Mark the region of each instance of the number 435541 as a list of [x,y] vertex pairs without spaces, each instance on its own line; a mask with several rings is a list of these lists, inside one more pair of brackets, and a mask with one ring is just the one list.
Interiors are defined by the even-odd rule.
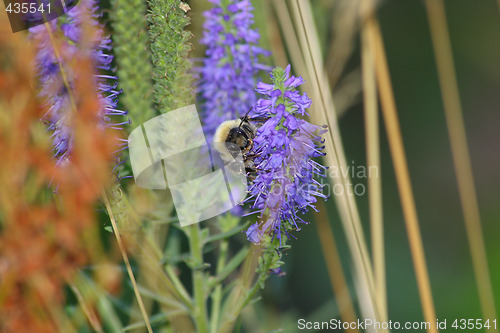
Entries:
[[496,319],[491,321],[488,318],[487,320],[483,322],[483,319],[455,319],[452,325],[453,328],[458,329],[467,329],[471,330],[476,329],[484,329],[482,328],[488,329],[493,328],[491,329],[496,329],[497,322]]
[[23,4],[17,3],[9,3],[6,9],[7,12],[16,14],[23,13],[44,13],[46,10],[49,14],[51,12],[50,3],[46,4],[45,8],[43,3],[39,5],[35,3],[21,3]]

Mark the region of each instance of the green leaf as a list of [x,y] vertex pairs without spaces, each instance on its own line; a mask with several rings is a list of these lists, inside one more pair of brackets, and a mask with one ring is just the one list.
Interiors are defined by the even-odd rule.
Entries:
[[244,247],[234,256],[231,259],[220,272],[212,283],[210,283],[210,287],[212,287],[217,284],[221,282],[234,271],[237,269],[247,256],[247,255],[249,251],[249,247]]

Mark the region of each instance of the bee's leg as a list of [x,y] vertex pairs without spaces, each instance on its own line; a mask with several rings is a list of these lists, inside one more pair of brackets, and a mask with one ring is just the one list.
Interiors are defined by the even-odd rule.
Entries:
[[249,167],[245,167],[245,169],[247,177],[250,181],[254,181],[256,178],[257,173],[257,169],[255,167],[251,166]]
[[261,156],[261,153],[251,153],[253,154],[248,153],[244,155],[244,162],[251,161],[253,166],[253,160],[257,157]]
[[263,126],[265,122],[269,119],[271,119],[268,117],[254,117],[256,118],[252,118],[251,117],[250,122],[251,120],[256,129],[258,129]]

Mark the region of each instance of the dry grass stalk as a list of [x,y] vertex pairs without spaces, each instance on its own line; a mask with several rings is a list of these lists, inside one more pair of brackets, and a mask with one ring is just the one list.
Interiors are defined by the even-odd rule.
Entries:
[[[316,226],[318,231],[319,238],[324,256],[325,263],[327,267],[331,285],[335,295],[337,303],[339,307],[342,320],[348,322],[353,320],[357,317],[338,253],[336,244],[327,214],[326,206],[319,200],[317,206],[320,213],[315,215]],[[292,24],[286,4],[281,0],[271,2],[275,9],[278,16],[278,20],[287,41],[287,46],[293,59],[292,63],[297,72],[302,73],[307,76],[307,73],[302,53],[299,48],[299,43]],[[287,64],[289,63],[284,52],[280,52],[285,58],[280,60],[279,63]],[[311,89],[308,76],[306,77],[307,90]],[[277,27],[273,27],[272,32],[276,34]]]
[[143,300],[138,288],[136,280],[134,274],[132,270],[128,256],[126,252],[125,246],[122,241],[114,216],[113,212],[108,199],[106,193],[103,193],[103,200],[111,222],[115,236],[127,270],[129,277],[131,281],[135,296],[137,300],[144,320],[149,333],[153,332]]
[[[352,301],[348,285],[346,281],[337,247],[325,204],[321,201],[317,201],[317,207],[318,211],[315,215],[315,225],[316,225],[324,258],[325,264],[327,268],[330,280],[339,310],[342,321],[347,322],[355,322],[357,317]],[[349,328],[345,332],[359,332],[359,329],[353,329]]]
[[[323,63],[316,30],[312,16],[309,2],[294,0],[292,4],[295,24],[297,28],[301,48],[304,52],[304,58],[313,88],[313,103],[317,112],[310,113],[313,123],[328,125],[329,131],[326,137],[325,146],[327,165],[340,170],[347,170],[347,165],[339,130],[329,85],[323,70]],[[333,186],[338,185],[344,189],[342,194],[335,197],[352,256],[356,272],[360,277],[360,281],[366,284],[367,296],[370,302],[363,302],[371,305],[371,309],[366,309],[365,317],[379,319],[378,311],[376,307],[372,266],[363,232],[357,207],[354,196],[348,194],[352,184],[348,176],[343,174],[339,177],[329,179]]]
[[[444,109],[458,186],[461,203],[472,260],[479,297],[484,318],[492,320],[496,318],[496,310],[482,229],[477,197],[473,178],[473,174],[460,101],[459,92],[454,66],[452,51],[446,19],[445,9],[442,0],[425,1],[429,19],[430,30],[433,43],[438,73],[444,105]],[[497,328],[492,331],[498,332]]]
[[[361,29],[362,53],[362,68],[366,141],[367,159],[367,165],[371,167],[375,166],[378,171],[377,177],[368,177],[368,195],[372,236],[372,250],[374,269],[375,287],[376,299],[380,312],[381,320],[385,322],[388,318],[385,267],[384,236],[382,200],[382,191],[380,159],[379,125],[378,112],[377,91],[373,53],[370,47],[368,33],[373,23],[372,16],[368,16]],[[365,17],[363,11],[373,12],[371,0],[363,0],[361,9],[361,17]]]
[[395,171],[404,216],[408,235],[410,248],[412,256],[425,320],[430,323],[431,327],[428,331],[433,333],[437,332],[436,323],[436,317],[429,278],[418,220],[409,174],[396,108],[387,62],[380,29],[376,17],[372,14],[371,16],[372,24],[368,25],[369,40],[371,49],[374,54],[378,89],[382,106],[383,115]]

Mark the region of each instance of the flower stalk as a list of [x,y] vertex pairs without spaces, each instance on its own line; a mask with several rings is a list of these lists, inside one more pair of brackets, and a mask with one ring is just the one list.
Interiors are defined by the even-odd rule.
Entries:
[[257,80],[257,75],[264,66],[259,64],[258,57],[270,54],[258,46],[260,37],[259,33],[252,28],[254,21],[251,2],[247,0],[209,0],[214,4],[213,8],[205,13],[206,20],[203,26],[204,30],[200,43],[207,46],[202,66],[196,69],[199,75],[198,86],[198,92],[204,118],[205,130],[208,136],[213,135],[218,125],[222,122],[244,116],[256,101],[256,95],[254,90]]
[[245,200],[251,203],[254,213],[260,213],[259,218],[262,222],[257,222],[250,226],[247,232],[247,238],[254,243],[260,243],[265,234],[270,234],[280,240],[280,247],[283,236],[294,237],[289,232],[294,229],[300,231],[299,223],[308,224],[296,214],[310,209],[316,210],[314,204],[318,197],[327,198],[322,192],[323,185],[313,178],[316,176],[325,176],[325,167],[313,160],[325,154],[321,152],[323,148],[320,135],[325,132],[324,128],[313,125],[303,119],[311,102],[306,93],[300,94],[296,88],[305,82],[301,77],[290,76],[290,65],[286,69],[276,68],[271,73],[272,84],[258,83],[256,91],[266,96],[258,100],[252,115],[269,119],[259,128],[254,139],[254,146],[252,152],[256,156],[254,163],[257,170],[257,175],[255,180],[249,188],[250,196]]
[[184,28],[191,22],[186,12],[190,9],[183,1],[177,0],[149,0],[148,3],[150,8],[147,18],[150,24],[149,34],[151,51],[151,55],[153,66],[154,98],[157,108],[160,113],[164,113],[193,103],[194,97],[191,85],[193,79],[190,71],[191,64],[188,58],[188,54],[191,49],[191,45],[189,41],[191,37],[191,33]]
[[[74,142],[74,113],[77,107],[73,94],[78,77],[71,67],[80,54],[88,55],[92,61],[95,71],[94,80],[98,91],[99,109],[98,115],[101,126],[120,130],[128,121],[122,120],[128,113],[117,108],[119,95],[122,91],[117,90],[117,77],[111,74],[111,64],[114,56],[110,55],[111,47],[111,41],[109,37],[104,35],[104,30],[98,21],[99,15],[97,8],[97,2],[93,0],[82,1],[82,2],[66,14],[48,23],[30,29],[30,38],[36,44],[37,52],[35,61],[38,72],[38,79],[40,87],[39,95],[49,110],[44,117],[52,134],[54,155],[60,165],[68,163],[72,154]],[[85,19],[94,30],[88,41],[85,40],[83,26]]]
[[153,89],[153,83],[151,78],[152,70],[150,55],[147,50],[148,38],[146,27],[146,19],[145,19],[147,3],[141,0],[111,0],[112,9],[110,15],[112,20],[114,51],[116,55],[117,70],[120,86],[125,90],[120,100],[129,112],[132,123],[137,126],[154,117],[155,114],[152,105],[151,93]]
[[189,239],[192,258],[193,284],[194,301],[196,305],[194,311],[194,319],[196,324],[197,332],[204,333],[208,333],[208,328],[206,304],[206,287],[205,278],[203,270],[203,257],[202,244],[199,225],[197,222],[196,224],[189,226]]

